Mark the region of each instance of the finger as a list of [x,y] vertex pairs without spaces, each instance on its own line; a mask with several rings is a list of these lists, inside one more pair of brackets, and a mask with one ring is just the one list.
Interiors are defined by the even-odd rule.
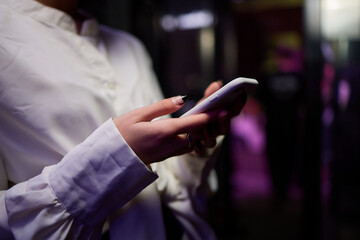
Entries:
[[172,146],[173,145],[177,146],[172,150],[171,156],[180,155],[190,152],[194,150],[195,142],[195,140],[190,136],[192,135],[180,134],[174,139]]
[[174,133],[178,134],[183,133],[196,131],[205,127],[207,123],[208,123],[217,119],[217,112],[213,111],[214,112],[203,113],[191,115],[185,117],[173,119],[172,128]]
[[227,111],[223,111],[219,114],[219,118],[218,125],[217,134],[222,135],[223,135],[227,134],[230,130],[231,119],[228,112]]
[[204,130],[204,138],[203,142],[206,147],[211,148],[215,146],[216,144],[216,136],[214,135],[213,134],[212,124],[207,124],[206,128]]
[[218,80],[220,81],[217,81],[213,82],[205,89],[203,98],[198,102],[200,102],[211,95],[212,94],[221,88],[223,85],[222,81]]
[[193,144],[190,148],[188,147],[184,147],[177,150],[173,152],[171,156],[177,156],[185,154],[193,151],[194,150],[194,146]]
[[189,133],[191,137],[191,139],[195,140],[199,140],[203,139],[203,129],[199,129],[195,131],[187,131],[188,135]]
[[169,114],[170,114],[180,109],[184,104],[187,99],[187,95],[182,95],[184,96],[180,96],[164,99],[159,101],[146,107],[140,108],[132,112],[133,115],[136,116],[137,121],[150,121],[154,119],[155,118]]

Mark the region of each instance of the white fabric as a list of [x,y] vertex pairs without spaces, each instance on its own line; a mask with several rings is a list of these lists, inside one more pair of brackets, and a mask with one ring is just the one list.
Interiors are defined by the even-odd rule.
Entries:
[[[1,0],[0,6],[0,190],[0,220],[0,236],[9,239],[93,239],[100,238],[102,227],[106,219],[110,219],[110,234],[113,239],[144,239],[150,236],[154,239],[165,239],[165,231],[161,211],[161,200],[167,204],[182,224],[188,239],[214,239],[212,229],[194,212],[200,212],[203,205],[197,196],[202,193],[202,187],[210,170],[211,162],[189,156],[177,157],[152,165],[153,173],[139,160],[123,139],[110,118],[138,107],[150,104],[162,98],[161,92],[151,68],[151,62],[142,45],[134,37],[122,32],[99,26],[95,20],[88,20],[83,24],[80,34],[76,34],[76,25],[68,15],[30,0]],[[17,184],[8,190],[8,181]]]

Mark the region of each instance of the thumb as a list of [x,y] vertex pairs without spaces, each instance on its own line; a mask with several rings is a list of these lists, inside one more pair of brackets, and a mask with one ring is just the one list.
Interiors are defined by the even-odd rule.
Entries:
[[161,100],[155,103],[148,106],[146,106],[137,110],[134,114],[138,115],[137,116],[137,120],[140,121],[150,121],[155,118],[169,114],[170,114],[182,108],[185,102],[189,99],[189,95],[182,95]]

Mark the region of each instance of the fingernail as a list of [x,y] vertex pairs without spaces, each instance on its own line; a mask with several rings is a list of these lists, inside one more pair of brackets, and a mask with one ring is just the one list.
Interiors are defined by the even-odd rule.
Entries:
[[217,80],[216,82],[219,86],[221,88],[224,84],[225,83],[221,80]]
[[173,100],[175,104],[182,105],[186,102],[192,98],[192,96],[190,95],[180,95],[182,96],[175,97]]
[[187,101],[192,99],[192,95],[184,94],[186,95],[182,95],[181,97],[183,101],[183,103],[187,102]]

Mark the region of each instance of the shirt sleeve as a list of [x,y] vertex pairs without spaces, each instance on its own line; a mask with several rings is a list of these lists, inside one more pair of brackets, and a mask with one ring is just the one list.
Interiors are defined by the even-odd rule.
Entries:
[[122,206],[157,178],[157,175],[150,171],[137,157],[119,134],[113,122],[110,118],[84,141],[67,154],[59,163],[45,168],[41,174],[25,182],[19,183],[0,196],[0,221],[1,225],[0,232],[12,233],[16,239],[62,239],[66,238],[77,239],[82,238],[86,239],[100,236],[103,223],[111,213]]

